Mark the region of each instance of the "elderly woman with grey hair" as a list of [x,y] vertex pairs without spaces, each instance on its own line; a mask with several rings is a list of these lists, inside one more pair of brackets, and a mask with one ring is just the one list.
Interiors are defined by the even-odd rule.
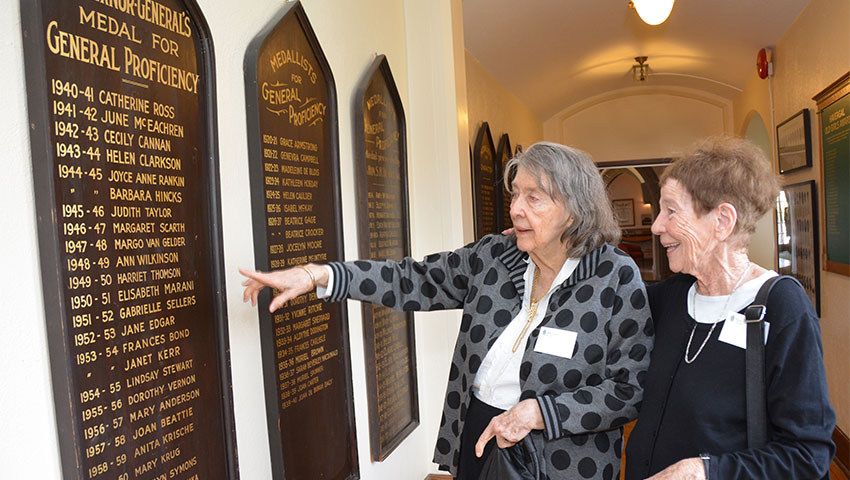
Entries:
[[318,286],[318,294],[334,301],[352,298],[406,311],[464,309],[451,366],[441,426],[433,460],[457,478],[477,480],[486,455],[496,447],[509,447],[529,435],[549,479],[615,478],[619,473],[623,425],[636,416],[652,343],[652,330],[644,286],[633,260],[614,246],[620,234],[598,170],[584,152],[553,143],[537,143],[510,161],[506,167],[505,183],[512,196],[510,212],[515,231],[512,236],[490,235],[457,250],[429,255],[422,261],[362,261],[303,266],[274,272],[240,271],[246,276],[244,298],[255,303],[260,290],[267,285],[280,291],[270,304],[271,311]]

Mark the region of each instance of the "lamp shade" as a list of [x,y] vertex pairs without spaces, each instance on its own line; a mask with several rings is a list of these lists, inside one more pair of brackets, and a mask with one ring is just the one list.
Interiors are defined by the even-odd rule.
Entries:
[[632,0],[636,10],[641,19],[646,23],[650,25],[657,25],[663,23],[669,16],[673,7],[675,0]]

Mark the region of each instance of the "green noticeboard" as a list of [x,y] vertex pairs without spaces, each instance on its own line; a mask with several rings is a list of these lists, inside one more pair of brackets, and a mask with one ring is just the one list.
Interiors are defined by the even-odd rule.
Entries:
[[850,276],[850,72],[837,82],[815,97],[820,115],[820,128],[822,151],[823,198],[823,208],[825,269]]

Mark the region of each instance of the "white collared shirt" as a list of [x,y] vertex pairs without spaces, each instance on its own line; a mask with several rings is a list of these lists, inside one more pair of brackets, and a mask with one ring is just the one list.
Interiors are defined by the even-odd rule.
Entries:
[[530,304],[534,271],[538,267],[531,261],[526,260],[528,264],[524,277],[526,288],[523,296],[522,307],[516,317],[510,322],[486,355],[473,381],[472,390],[478,399],[492,406],[506,410],[518,404],[521,394],[519,372],[528,336],[542,321],[547,311],[552,292],[569,278],[579,263],[579,259],[568,258],[553,281],[546,294],[539,302],[537,312],[533,321],[519,342],[520,346],[516,352],[511,351],[528,319],[528,308]]

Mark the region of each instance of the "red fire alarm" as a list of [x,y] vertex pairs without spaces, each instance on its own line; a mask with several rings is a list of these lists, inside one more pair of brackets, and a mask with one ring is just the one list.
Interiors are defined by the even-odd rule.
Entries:
[[768,78],[768,75],[772,74],[772,64],[768,58],[768,53],[767,49],[763,48],[758,51],[757,57],[757,64],[756,62],[758,76],[762,79]]

